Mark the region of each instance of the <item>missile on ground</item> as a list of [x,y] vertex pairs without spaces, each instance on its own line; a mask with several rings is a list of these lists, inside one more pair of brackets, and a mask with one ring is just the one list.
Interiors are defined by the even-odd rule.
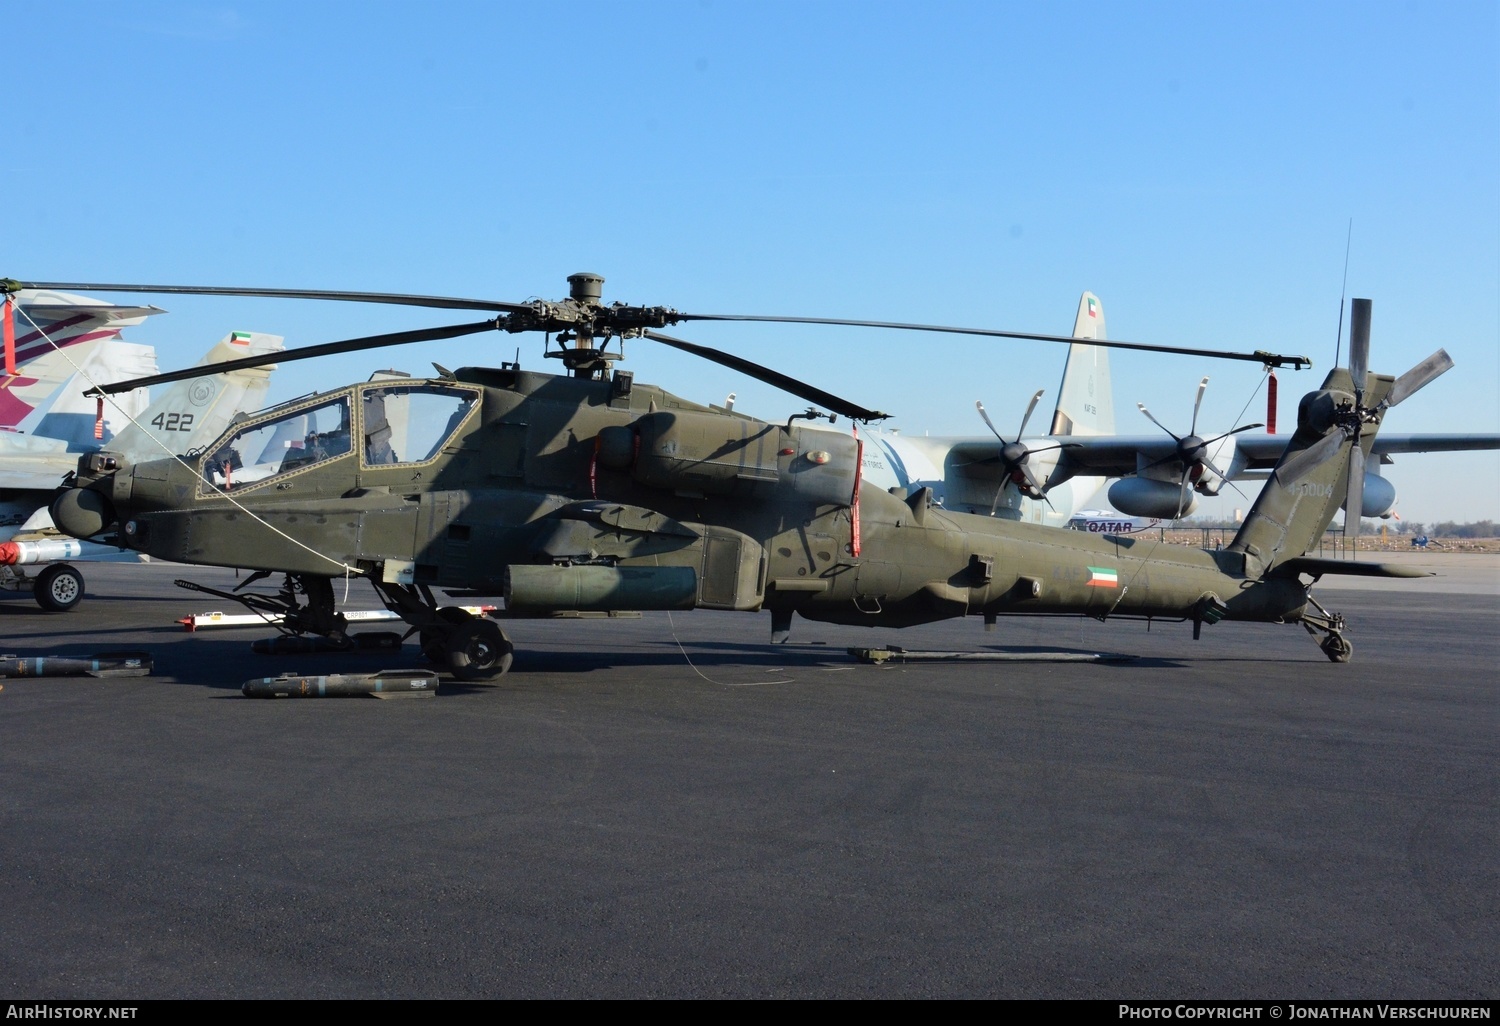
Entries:
[[412,697],[432,697],[436,692],[439,681],[438,673],[428,670],[385,670],[372,674],[338,674],[311,676],[288,673],[272,678],[261,678],[245,681],[241,691],[247,698],[300,698],[370,696],[381,698]]

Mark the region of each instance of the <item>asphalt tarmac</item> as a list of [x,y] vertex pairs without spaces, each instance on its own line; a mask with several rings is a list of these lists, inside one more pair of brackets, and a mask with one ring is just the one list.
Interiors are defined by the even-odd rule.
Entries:
[[[232,573],[165,566],[86,566],[91,595],[71,614],[42,614],[26,596],[0,599],[0,648],[23,656],[145,649],[156,661],[153,677],[0,681],[0,998],[863,997],[1223,998],[1495,998],[1500,995],[1500,770],[1496,757],[1500,603],[1493,560],[1437,580],[1321,590],[1324,604],[1349,616],[1354,661],[1332,665],[1300,627],[1219,623],[1195,643],[1188,624],[1016,618],[985,634],[977,618],[896,632],[795,623],[792,645],[770,647],[767,614],[649,614],[637,620],[515,623],[516,669],[493,685],[444,684],[433,699],[249,700],[238,689],[250,677],[422,665],[413,643],[398,654],[259,656],[249,651],[263,627],[184,632],[176,618],[226,606],[172,587],[175,576],[232,586]],[[845,649],[892,644],[909,649],[1132,654],[1128,663],[996,662],[859,664]],[[374,607],[369,586],[353,586],[355,605]]]

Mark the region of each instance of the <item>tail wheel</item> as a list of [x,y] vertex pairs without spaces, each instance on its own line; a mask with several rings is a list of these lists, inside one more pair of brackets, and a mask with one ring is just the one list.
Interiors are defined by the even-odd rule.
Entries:
[[1320,644],[1320,648],[1331,661],[1337,663],[1346,663],[1350,661],[1353,649],[1352,643],[1340,634],[1330,633]]
[[55,612],[69,611],[80,602],[85,592],[84,579],[77,569],[67,564],[52,564],[45,569],[37,576],[34,588],[34,598],[42,609]]
[[458,679],[468,681],[490,680],[509,671],[513,661],[513,647],[506,635],[491,619],[475,618],[456,627],[449,636],[447,644],[448,665]]

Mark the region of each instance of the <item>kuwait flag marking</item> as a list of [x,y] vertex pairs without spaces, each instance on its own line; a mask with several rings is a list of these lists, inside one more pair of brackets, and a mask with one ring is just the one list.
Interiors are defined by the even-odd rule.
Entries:
[[1116,569],[1092,567],[1087,567],[1091,574],[1086,586],[1097,587],[1118,588],[1118,577]]

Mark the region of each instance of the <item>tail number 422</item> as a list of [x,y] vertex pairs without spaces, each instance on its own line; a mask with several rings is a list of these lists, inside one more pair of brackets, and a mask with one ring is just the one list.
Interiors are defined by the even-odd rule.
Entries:
[[195,416],[191,413],[177,413],[161,413],[151,420],[150,425],[161,431],[174,432],[184,432],[191,431]]

